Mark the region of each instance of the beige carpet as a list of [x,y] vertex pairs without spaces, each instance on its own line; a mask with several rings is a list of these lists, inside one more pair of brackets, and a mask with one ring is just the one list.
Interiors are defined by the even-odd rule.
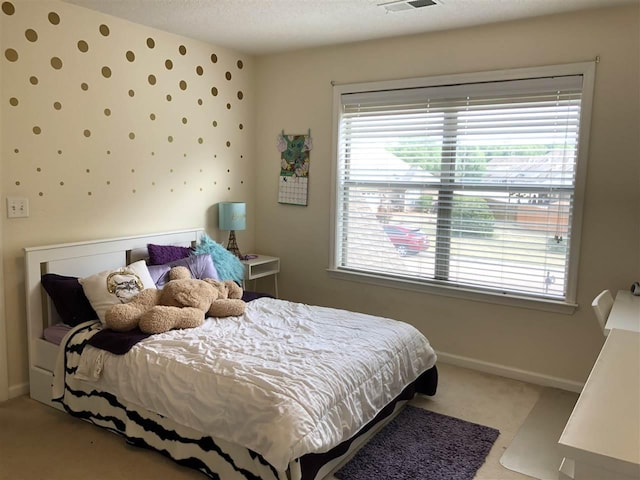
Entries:
[[[25,397],[20,397],[0,404],[0,480],[79,480],[94,479],[117,480],[156,480],[160,479],[183,480],[200,480],[206,477],[198,472],[179,466],[158,453],[129,446],[120,437]],[[525,480],[529,477],[503,467],[499,460],[536,403],[543,388],[525,383],[484,374],[439,363],[440,383],[436,397],[420,397],[413,400],[413,405],[466,420],[497,428],[501,433],[485,463],[476,476],[476,480]]]

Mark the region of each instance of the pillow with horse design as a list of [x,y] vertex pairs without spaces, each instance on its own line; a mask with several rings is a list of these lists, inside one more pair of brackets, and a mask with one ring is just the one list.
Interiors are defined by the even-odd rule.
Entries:
[[101,322],[105,324],[105,315],[108,308],[114,304],[125,303],[144,289],[155,288],[155,284],[149,273],[145,260],[140,260],[125,267],[111,270],[106,270],[90,276],[79,279],[85,294]]

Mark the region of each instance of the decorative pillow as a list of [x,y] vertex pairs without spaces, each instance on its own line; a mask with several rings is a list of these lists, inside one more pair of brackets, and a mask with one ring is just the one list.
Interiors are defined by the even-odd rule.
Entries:
[[149,255],[149,265],[161,265],[190,256],[193,252],[193,249],[189,247],[176,246],[170,245],[164,245],[148,244],[147,248]]
[[209,254],[212,259],[221,281],[222,280],[232,280],[241,283],[244,277],[244,266],[236,256],[230,252],[223,246],[213,240],[205,234],[203,234],[200,241],[194,250],[194,254]]
[[82,287],[79,282],[77,277],[64,276],[51,273],[42,275],[41,280],[42,285],[52,301],[61,319],[66,325],[75,326],[86,321],[98,319],[98,316],[92,307],[84,292]]
[[255,300],[259,298],[276,298],[270,294],[258,292],[247,291],[243,291],[242,300],[245,302],[249,302]]
[[97,314],[100,320],[104,325],[106,311],[112,305],[126,302],[141,291],[148,288],[156,288],[149,272],[144,259],[124,267],[113,270],[106,270],[88,277],[80,278],[79,282],[82,286],[83,290],[91,305]]
[[162,288],[169,280],[169,272],[172,267],[181,266],[188,268],[191,273],[192,278],[201,279],[210,278],[216,280],[220,280],[219,276],[212,259],[210,255],[204,254],[202,255],[195,255],[191,256],[161,265],[154,265],[148,266],[149,273],[157,288]]

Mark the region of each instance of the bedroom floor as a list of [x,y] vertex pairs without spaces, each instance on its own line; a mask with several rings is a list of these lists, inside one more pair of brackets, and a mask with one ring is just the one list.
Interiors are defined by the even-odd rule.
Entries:
[[[140,480],[165,478],[175,480],[205,479],[201,473],[179,466],[159,454],[127,445],[122,438],[34,401],[27,397],[20,397],[0,404],[0,480],[23,480],[41,479],[52,480],[99,479]],[[532,478],[504,468],[500,463],[500,458],[540,397],[543,387],[481,373],[445,364],[439,364],[439,388],[435,397],[418,397],[411,404],[437,412],[496,428],[501,432],[485,463],[476,476],[476,480],[524,480]]]

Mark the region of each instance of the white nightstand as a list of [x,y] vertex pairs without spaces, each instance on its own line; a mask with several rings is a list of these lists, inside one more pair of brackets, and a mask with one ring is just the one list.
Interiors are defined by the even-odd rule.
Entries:
[[257,257],[241,261],[245,268],[242,288],[245,289],[246,281],[270,276],[274,276],[275,297],[278,298],[278,289],[277,278],[280,268],[280,259],[277,257],[262,255],[257,255]]

